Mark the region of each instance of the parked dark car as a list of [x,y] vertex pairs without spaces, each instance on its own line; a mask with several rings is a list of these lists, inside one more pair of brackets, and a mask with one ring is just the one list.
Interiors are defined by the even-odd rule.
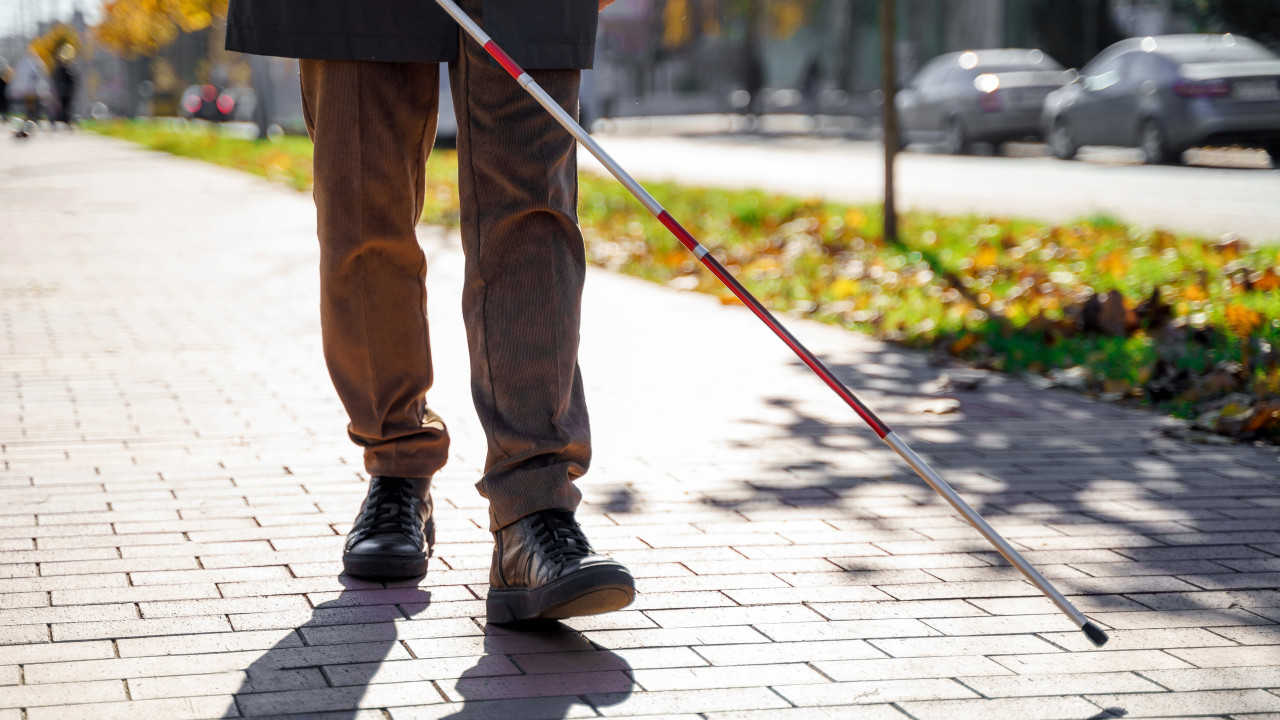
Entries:
[[1070,79],[1060,64],[1037,49],[989,49],[950,53],[931,60],[897,96],[903,145],[912,142],[940,143],[947,152],[958,155],[969,152],[974,142],[987,142],[997,145],[1006,141],[1039,137],[1041,112],[1045,97]]
[[222,88],[212,84],[191,85],[183,91],[179,104],[179,113],[181,117],[219,122],[237,120],[246,120],[251,117],[254,101],[252,90],[247,88]]
[[1044,104],[1043,127],[1052,151],[1058,158],[1071,159],[1082,145],[1114,145],[1140,148],[1147,163],[1177,163],[1186,149],[1207,145],[1241,145],[1265,148],[1275,165],[1280,166],[1280,57],[1252,40],[1228,34],[1202,34],[1131,38],[1112,45],[1091,61],[1074,82],[1050,95]]

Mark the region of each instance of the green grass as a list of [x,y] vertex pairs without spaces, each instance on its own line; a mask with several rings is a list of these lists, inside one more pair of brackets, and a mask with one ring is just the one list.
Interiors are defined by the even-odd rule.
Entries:
[[157,150],[250,172],[257,175],[286,183],[299,190],[309,189],[313,182],[311,141],[303,137],[285,136],[269,143],[223,136],[217,130],[218,126],[172,118],[154,120],[122,121],[85,123],[86,128],[102,134],[134,142]]
[[[916,348],[944,352],[974,364],[1008,372],[1052,373],[1083,367],[1086,390],[1139,399],[1181,416],[1199,416],[1233,392],[1263,410],[1272,402],[1280,412],[1280,357],[1270,349],[1280,343],[1280,261],[1275,248],[1251,248],[1241,242],[1208,242],[1198,237],[1134,229],[1109,217],[1095,217],[1058,225],[1016,219],[909,212],[900,218],[901,242],[885,242],[879,206],[841,204],[756,191],[731,191],[653,183],[648,190],[761,300],[778,312],[806,316]],[[718,295],[726,304],[737,300],[615,181],[585,174],[581,178],[580,218],[591,263],[660,283]],[[204,129],[152,123],[113,123],[96,129],[161,150],[243,169],[303,188],[310,184],[311,150],[305,138],[266,143],[220,137]],[[422,222],[457,225],[456,154],[438,150],[428,164],[428,188]],[[1259,419],[1252,436],[1280,438],[1280,414]],[[1161,384],[1181,370],[1187,371],[1164,390]],[[1096,298],[1117,294],[1102,311]],[[1199,381],[1215,376],[1212,393]]]

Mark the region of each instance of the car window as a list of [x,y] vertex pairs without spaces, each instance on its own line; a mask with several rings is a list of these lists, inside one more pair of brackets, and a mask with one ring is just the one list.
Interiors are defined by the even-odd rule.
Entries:
[[1132,59],[1127,74],[1132,79],[1138,81],[1159,79],[1163,73],[1163,63],[1157,54],[1145,53],[1135,53],[1130,56]]
[[1122,78],[1123,55],[1114,55],[1106,58],[1100,58],[1086,68],[1087,71],[1084,76],[1084,84],[1086,89],[1094,91],[1102,90],[1116,85]]
[[1274,60],[1278,57],[1265,47],[1245,38],[1207,35],[1194,41],[1182,41],[1174,43],[1155,42],[1157,48],[1176,62],[1181,63],[1233,62]]
[[933,60],[921,70],[910,85],[916,89],[924,89],[941,83],[952,64],[951,59],[946,57]]

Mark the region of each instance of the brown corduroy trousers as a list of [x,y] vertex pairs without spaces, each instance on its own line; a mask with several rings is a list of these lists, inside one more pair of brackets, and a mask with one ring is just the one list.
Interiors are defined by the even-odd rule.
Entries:
[[[584,247],[577,221],[576,141],[473,42],[464,38],[459,60],[449,66],[457,119],[462,242],[466,258],[463,309],[470,353],[472,395],[488,444],[485,471],[476,488],[490,501],[491,530],[543,509],[575,510],[581,496],[572,481],[586,472],[590,457],[589,423],[577,359],[581,297],[585,268]],[[321,314],[324,354],[333,382],[350,419],[349,436],[364,449],[366,469],[372,475],[429,478],[446,463],[449,439],[444,422],[427,407],[425,395],[433,380],[426,308],[426,260],[414,234],[424,199],[424,164],[434,141],[439,90],[437,64],[303,60],[301,70],[306,122],[315,146],[315,197],[321,253]],[[578,112],[578,70],[541,70],[529,74],[571,114]]]

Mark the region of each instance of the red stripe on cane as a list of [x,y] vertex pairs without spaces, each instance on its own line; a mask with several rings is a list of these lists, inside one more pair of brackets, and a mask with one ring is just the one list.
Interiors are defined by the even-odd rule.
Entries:
[[692,252],[695,248],[699,245],[698,241],[673,218],[667,211],[663,210],[656,218]]
[[521,67],[517,64],[491,39],[483,47],[512,77],[518,79],[524,72]]
[[[882,440],[891,432],[890,428],[884,423],[849,390],[825,365],[786,330],[760,302],[709,253],[700,258],[702,263],[723,283],[761,320],[865,422]],[[656,218],[688,249],[695,252],[701,244],[664,209]]]

